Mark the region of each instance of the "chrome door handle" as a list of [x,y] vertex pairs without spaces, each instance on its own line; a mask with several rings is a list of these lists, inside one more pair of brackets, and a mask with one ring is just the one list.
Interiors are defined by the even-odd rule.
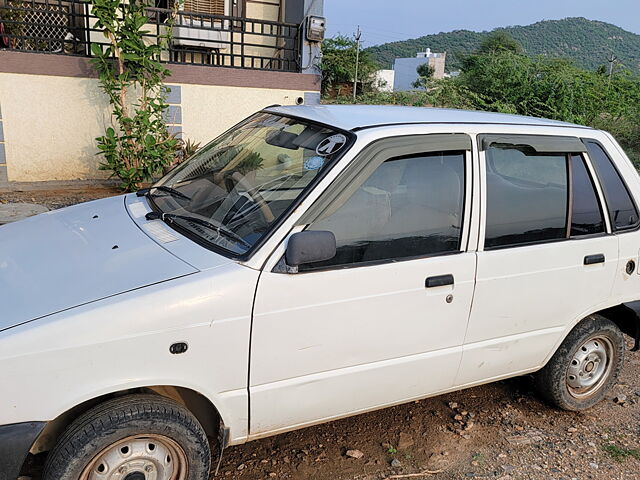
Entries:
[[605,255],[603,254],[596,254],[592,255],[589,255],[584,257],[584,265],[591,265],[605,262]]
[[426,278],[425,285],[426,288],[432,288],[444,286],[449,285],[454,285],[454,276],[451,274],[447,274],[445,275],[434,276]]

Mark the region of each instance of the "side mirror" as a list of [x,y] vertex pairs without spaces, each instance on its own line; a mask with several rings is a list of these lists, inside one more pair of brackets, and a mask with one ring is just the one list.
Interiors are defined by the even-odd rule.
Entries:
[[304,231],[291,236],[288,242],[285,256],[287,265],[294,267],[304,264],[318,262],[331,259],[336,255],[336,240],[334,234],[328,231]]

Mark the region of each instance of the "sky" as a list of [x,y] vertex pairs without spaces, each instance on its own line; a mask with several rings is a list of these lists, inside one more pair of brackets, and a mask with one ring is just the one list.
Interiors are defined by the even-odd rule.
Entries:
[[640,0],[394,0],[324,0],[324,7],[329,37],[339,33],[353,36],[359,23],[364,46],[368,46],[419,37],[425,35],[461,29],[481,31],[512,25],[527,25],[538,21],[580,16],[593,20],[599,20],[617,25],[629,31],[640,34]]

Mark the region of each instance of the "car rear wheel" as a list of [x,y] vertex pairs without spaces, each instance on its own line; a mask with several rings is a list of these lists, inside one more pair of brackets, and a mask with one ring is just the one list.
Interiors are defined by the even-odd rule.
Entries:
[[577,411],[589,408],[602,400],[608,391],[616,382],[624,362],[625,343],[623,334],[613,322],[599,315],[591,315],[578,324],[568,335],[546,366],[536,374],[536,384],[541,395],[548,401],[558,407],[567,410]]
[[210,463],[210,452],[207,437],[202,427],[194,416],[182,406],[168,399],[154,395],[129,395],[105,402],[88,411],[73,422],[65,431],[48,456],[42,480],[204,480],[208,478]]

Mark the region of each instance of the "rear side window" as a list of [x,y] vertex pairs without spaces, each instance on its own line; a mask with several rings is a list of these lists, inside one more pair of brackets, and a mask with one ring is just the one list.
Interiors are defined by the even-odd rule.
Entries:
[[605,231],[603,216],[593,182],[586,166],[584,158],[578,155],[571,155],[571,175],[572,181],[571,185],[572,199],[571,205],[572,219],[570,234],[572,237],[602,233]]
[[487,216],[485,236],[485,248],[494,248],[541,242],[565,238],[567,231],[568,192],[568,176],[567,159],[565,155],[550,155],[536,153],[532,148],[494,145],[486,151],[487,167]]
[[598,143],[591,141],[585,141],[588,152],[605,195],[609,215],[612,226],[614,230],[620,230],[633,227],[638,223],[638,212],[629,192],[620,175],[609,157],[604,150]]

